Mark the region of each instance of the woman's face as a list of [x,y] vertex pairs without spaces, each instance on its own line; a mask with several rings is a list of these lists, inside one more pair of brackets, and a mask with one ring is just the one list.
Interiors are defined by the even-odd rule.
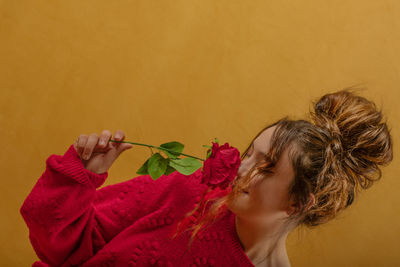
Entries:
[[[289,212],[288,189],[290,184],[294,178],[294,172],[288,156],[288,151],[284,150],[279,160],[274,169],[274,174],[255,174],[251,181],[248,189],[248,193],[242,192],[236,200],[228,204],[228,208],[238,216],[247,220],[258,221],[262,223],[284,217],[288,215],[285,211]],[[276,127],[276,125],[265,130],[255,139],[245,158],[242,161],[238,171],[238,177],[244,177],[254,164],[262,160],[269,149],[271,137]]]

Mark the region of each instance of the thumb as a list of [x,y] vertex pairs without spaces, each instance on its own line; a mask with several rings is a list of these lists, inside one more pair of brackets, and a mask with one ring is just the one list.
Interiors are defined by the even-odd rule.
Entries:
[[122,152],[126,150],[130,149],[134,146],[132,144],[126,143],[122,143],[118,148],[119,151]]

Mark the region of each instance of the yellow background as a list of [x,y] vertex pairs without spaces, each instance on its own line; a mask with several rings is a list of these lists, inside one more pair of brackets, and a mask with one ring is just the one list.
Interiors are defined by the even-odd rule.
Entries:
[[[32,1],[2,0],[0,4],[0,87],[1,97],[0,130],[2,143],[1,164],[1,218],[0,266],[30,266],[37,258],[28,239],[28,230],[19,212],[22,203],[44,170],[46,159],[52,154],[62,155],[80,134],[100,133],[104,129],[126,131],[126,140],[156,145],[173,140],[185,143],[185,153],[204,157],[206,152],[202,145],[211,143],[215,136],[243,151],[257,132],[264,126],[286,115],[296,119],[305,118],[313,100],[324,94],[360,83],[368,88],[360,93],[384,109],[396,145],[399,141],[400,90],[400,2],[396,0],[365,1],[361,0],[322,1],[318,0],[235,1],[186,0],[164,1],[90,0],[84,1]],[[398,148],[394,147],[394,162],[383,170],[383,179],[359,197],[353,205],[335,220],[314,230],[296,231],[290,234],[287,244],[288,253],[293,266],[400,266],[400,213]],[[136,146],[122,155],[111,168],[108,179],[103,186],[121,182],[136,176],[135,172],[150,155],[149,148]]]

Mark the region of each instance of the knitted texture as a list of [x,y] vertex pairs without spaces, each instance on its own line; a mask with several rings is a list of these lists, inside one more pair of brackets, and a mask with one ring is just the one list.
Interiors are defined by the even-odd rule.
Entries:
[[201,168],[191,175],[184,175],[176,171],[168,175],[163,175],[155,181],[148,175],[137,176],[127,181],[99,188],[108,176],[108,172],[97,174],[85,169],[73,145],[62,155],[50,155],[46,161],[46,169],[38,180],[20,208],[20,212],[29,229],[29,239],[40,261],[34,262],[32,266],[40,267],[49,266],[82,266],[86,267],[101,266],[247,266],[254,266],[241,247],[235,228],[235,214],[228,210],[217,221],[201,232],[188,250],[190,232],[185,232],[172,239],[177,223],[198,204],[207,188],[201,181]]

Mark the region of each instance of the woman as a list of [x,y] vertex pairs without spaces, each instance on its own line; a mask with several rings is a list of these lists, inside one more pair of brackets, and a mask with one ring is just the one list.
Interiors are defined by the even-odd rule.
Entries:
[[[147,174],[128,181],[96,190],[106,179],[108,170],[114,161],[123,151],[133,146],[127,143],[107,143],[111,137],[110,131],[104,131],[100,139],[95,133],[89,137],[82,135],[72,147],[62,156],[53,155],[46,161],[47,169],[23,204],[20,211],[30,229],[30,240],[41,261],[35,262],[34,266],[257,266],[291,266],[285,247],[287,235],[298,226],[303,225],[312,227],[327,222],[352,203],[359,190],[368,188],[382,176],[379,166],[388,164],[392,159],[392,143],[389,131],[374,103],[346,89],[321,97],[315,104],[311,122],[303,120],[292,121],[286,117],[262,129],[241,156],[242,161],[236,178],[229,189],[221,194],[216,191],[209,192],[201,182],[200,169],[190,176],[181,175],[176,172],[153,181]],[[115,134],[115,140],[124,140],[124,134],[121,130]],[[103,147],[99,140],[105,141]]]

